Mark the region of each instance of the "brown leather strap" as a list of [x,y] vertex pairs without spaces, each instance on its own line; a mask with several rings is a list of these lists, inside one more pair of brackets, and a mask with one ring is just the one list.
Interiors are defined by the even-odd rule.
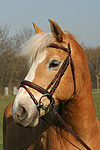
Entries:
[[[44,109],[48,109],[50,105],[53,106],[54,106],[54,102],[55,104],[54,99],[50,93],[51,92],[49,92],[45,89],[36,84],[26,80],[23,80],[20,85],[20,87],[22,87],[27,91],[31,98],[37,106],[38,109],[43,108]],[[30,91],[26,86],[30,87],[34,89],[42,94],[44,94],[40,97],[39,101],[40,102],[38,102]],[[41,101],[43,97],[47,97],[50,101],[50,102],[47,106],[43,106],[43,105],[42,101]]]
[[55,116],[67,130],[80,142],[87,150],[92,150],[87,146],[89,145],[85,144],[83,140],[71,129],[68,125],[61,117],[54,109],[51,105],[50,108],[50,109],[54,114]]
[[64,61],[62,65],[57,74],[56,74],[54,78],[51,82],[46,89],[46,90],[50,89],[50,88],[53,84],[52,90],[51,88],[50,94],[53,95],[53,94],[57,88],[59,84],[61,79],[65,72],[69,64],[69,55]]
[[36,90],[42,94],[44,94],[48,93],[49,95],[49,92],[45,89],[36,84],[26,80],[22,80],[24,81],[21,81],[20,87],[23,85],[30,87]]
[[47,120],[44,116],[40,118],[43,120],[53,128],[58,134],[68,142],[74,147],[80,150],[83,150],[81,149],[71,142],[60,133],[48,120]]
[[47,47],[57,48],[55,49],[60,49],[70,54],[71,54],[71,51],[69,47],[70,47],[70,44],[68,42],[68,48],[66,48],[62,46],[57,44],[52,43]]
[[69,42],[68,44],[68,48],[63,47],[63,46],[52,43],[51,43],[48,47],[59,49],[60,49],[68,53],[68,56],[64,61],[60,69],[57,74],[56,74],[54,78],[51,82],[46,89],[48,90],[53,84],[54,84],[54,85],[51,90],[50,92],[52,96],[53,94],[57,88],[58,84],[59,85],[61,77],[63,76],[69,64],[69,62],[70,62],[72,73],[74,85],[74,89],[73,94],[77,93],[76,92],[76,88],[75,75],[75,70],[73,61],[71,55],[71,50]]

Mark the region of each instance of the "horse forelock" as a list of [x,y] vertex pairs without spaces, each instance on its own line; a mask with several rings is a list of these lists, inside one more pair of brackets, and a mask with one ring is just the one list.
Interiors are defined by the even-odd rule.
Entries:
[[28,62],[30,66],[35,59],[36,59],[38,54],[42,52],[47,48],[50,43],[54,42],[55,39],[51,33],[40,33],[36,34],[29,39],[26,43],[22,45],[20,53],[20,56],[25,57],[28,61]]
[[[19,55],[26,58],[28,62],[29,66],[30,66],[37,57],[37,55],[45,50],[49,45],[55,41],[55,37],[51,34],[53,33],[39,33],[37,34],[36,34],[33,36],[25,43],[21,46],[21,50]],[[69,33],[68,31],[64,31],[64,32],[67,36]]]

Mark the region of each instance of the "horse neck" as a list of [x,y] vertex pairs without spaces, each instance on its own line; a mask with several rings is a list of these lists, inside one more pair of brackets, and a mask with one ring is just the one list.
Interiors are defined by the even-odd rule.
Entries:
[[92,92],[90,76],[90,74],[88,70],[88,66],[87,69],[87,75],[86,73],[84,81],[81,83],[81,87],[83,88],[80,88],[76,95],[72,98],[71,98],[64,103],[63,106],[62,112],[63,116],[63,117],[65,120],[78,135],[84,139],[85,137],[86,139],[88,135],[92,133],[90,132],[93,132],[94,126],[96,126],[96,114],[93,101]]

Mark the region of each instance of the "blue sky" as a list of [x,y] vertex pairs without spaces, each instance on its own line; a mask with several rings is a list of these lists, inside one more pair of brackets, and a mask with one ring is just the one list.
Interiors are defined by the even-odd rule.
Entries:
[[92,47],[90,46],[95,47],[100,46],[100,0],[0,0],[0,25],[3,26],[7,24],[10,26],[10,34],[11,36],[17,33],[18,31],[23,29],[23,27],[31,28],[32,30],[32,23],[33,21],[42,29],[47,32],[50,31],[50,27],[47,19],[51,19],[56,21],[60,25],[62,29],[65,29],[69,31],[74,35],[82,42],[87,46]]

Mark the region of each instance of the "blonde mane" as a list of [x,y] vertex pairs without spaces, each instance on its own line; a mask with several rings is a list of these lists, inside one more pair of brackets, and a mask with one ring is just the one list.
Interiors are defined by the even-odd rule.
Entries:
[[48,45],[49,47],[50,43],[54,42],[55,38],[54,37],[51,33],[39,33],[37,34],[36,34],[29,39],[26,43],[22,45],[20,53],[20,57],[21,56],[25,57],[28,61],[29,65],[31,65],[34,60],[35,60],[37,55],[39,54],[37,53],[40,53],[47,48]]
[[[22,45],[20,53],[20,56],[22,56],[26,58],[29,64],[30,66],[34,60],[35,60],[37,55],[46,49],[49,45],[55,41],[55,37],[51,34],[53,33],[39,33],[37,34],[36,34],[29,39],[26,43]],[[69,33],[68,31],[64,31],[64,32],[67,36]]]

